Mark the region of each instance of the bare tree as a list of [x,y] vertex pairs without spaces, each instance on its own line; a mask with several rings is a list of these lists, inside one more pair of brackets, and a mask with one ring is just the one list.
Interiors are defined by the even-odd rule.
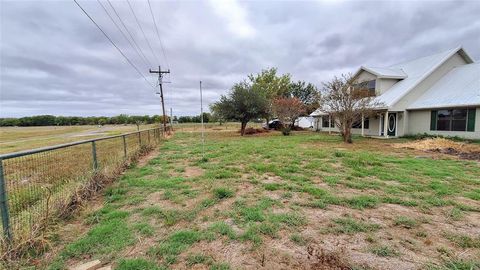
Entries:
[[273,110],[275,114],[282,123],[282,133],[285,135],[289,135],[292,128],[295,122],[295,120],[306,112],[306,107],[303,102],[299,99],[294,97],[292,98],[281,97],[273,99]]
[[355,82],[351,74],[343,74],[339,77],[335,76],[331,81],[323,83],[323,86],[321,98],[321,105],[320,110],[330,115],[339,129],[345,143],[352,143],[352,136],[351,131],[353,123],[360,120],[362,116],[367,117],[373,115],[375,108],[380,108],[383,104],[375,100],[374,96],[370,95],[368,90],[363,87],[364,84]]

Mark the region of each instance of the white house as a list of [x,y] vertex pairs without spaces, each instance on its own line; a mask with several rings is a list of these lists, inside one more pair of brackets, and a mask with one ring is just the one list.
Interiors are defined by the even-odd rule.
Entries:
[[[394,137],[424,133],[447,136],[456,136],[474,139],[480,139],[480,65],[475,62],[462,47],[450,50],[383,68],[361,66],[354,75],[355,81],[366,83],[367,87],[383,106],[377,109],[375,117],[364,118],[363,125],[360,121],[354,125],[353,133],[372,136]],[[310,115],[315,117],[314,129],[318,131],[338,131],[329,116],[318,109]]]

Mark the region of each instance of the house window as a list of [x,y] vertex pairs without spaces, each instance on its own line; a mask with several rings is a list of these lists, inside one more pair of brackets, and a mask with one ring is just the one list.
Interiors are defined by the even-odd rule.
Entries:
[[[323,116],[325,117],[322,117],[322,127],[324,128],[328,128],[329,126],[329,118],[327,116]],[[335,127],[335,124],[333,120],[332,120],[330,124],[331,129],[332,128]]]
[[[352,124],[352,128],[359,128],[359,130],[362,126],[361,125],[361,120],[357,121],[356,121]],[[365,118],[364,121],[364,129],[369,129],[369,118]]]
[[375,96],[376,94],[375,87],[376,89],[376,80],[372,80],[368,81],[365,81],[354,85],[354,88],[361,91],[363,90],[367,90],[368,92],[368,96]]
[[436,111],[432,111],[432,115],[431,130],[448,131],[474,131],[475,113],[475,109],[444,109]]

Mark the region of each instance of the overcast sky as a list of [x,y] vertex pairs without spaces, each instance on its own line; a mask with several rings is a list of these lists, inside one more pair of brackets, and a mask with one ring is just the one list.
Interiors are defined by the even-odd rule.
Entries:
[[[172,70],[164,89],[167,108],[173,107],[174,115],[199,115],[199,80],[203,80],[205,104],[213,102],[228,91],[232,84],[267,67],[278,67],[280,73],[290,73],[294,80],[304,80],[319,85],[334,75],[354,71],[361,65],[384,66],[449,49],[461,45],[476,59],[480,59],[480,1],[461,2],[406,1],[400,2],[322,1],[291,2],[281,1],[150,1],[165,51],[166,60],[157,36],[147,1],[129,0],[145,34],[146,40],[126,1],[110,1],[135,41],[133,48],[113,23],[97,1],[77,0],[152,84],[156,81],[155,76],[148,73],[148,68],[156,68],[159,64]],[[15,117],[40,114],[95,116],[105,115],[109,116],[124,113],[133,115],[160,114],[160,101],[154,90],[118,52],[73,1],[1,1],[1,90],[0,117]],[[120,28],[124,29],[107,0],[100,0]],[[131,39],[127,31],[123,30],[127,38]]]

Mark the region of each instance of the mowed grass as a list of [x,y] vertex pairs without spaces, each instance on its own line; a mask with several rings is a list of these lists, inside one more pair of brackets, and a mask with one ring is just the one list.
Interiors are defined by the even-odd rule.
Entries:
[[[397,264],[413,264],[416,268],[437,269],[476,269],[480,250],[479,238],[475,233],[480,225],[480,201],[476,193],[480,186],[480,167],[477,162],[458,160],[443,156],[417,158],[423,153],[391,148],[390,144],[400,142],[358,138],[353,145],[344,145],[337,136],[306,132],[297,132],[287,137],[274,133],[241,138],[236,132],[208,132],[203,159],[199,133],[178,132],[162,145],[158,156],[150,160],[147,165],[131,169],[120,179],[104,191],[104,206],[82,218],[87,231],[73,241],[58,240],[57,244],[64,246],[53,261],[48,259],[44,266],[50,269],[62,269],[84,260],[97,258],[113,265],[115,269],[170,269],[198,267],[212,269],[260,268],[265,266],[274,269],[308,266],[312,261],[306,249],[331,250],[333,242],[338,247],[348,250],[352,248],[369,258],[373,256],[395,268]],[[378,268],[375,260],[370,260],[371,266],[361,265],[361,269]],[[352,269],[358,266],[351,260]]]

